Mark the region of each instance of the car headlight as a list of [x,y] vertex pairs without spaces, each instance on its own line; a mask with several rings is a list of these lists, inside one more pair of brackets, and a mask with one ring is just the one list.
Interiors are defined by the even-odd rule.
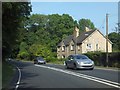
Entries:
[[77,61],[78,64],[85,64],[83,62]]
[[80,63],[81,65],[85,63],[83,62]]
[[79,63],[81,62],[77,61],[78,64],[81,64]]

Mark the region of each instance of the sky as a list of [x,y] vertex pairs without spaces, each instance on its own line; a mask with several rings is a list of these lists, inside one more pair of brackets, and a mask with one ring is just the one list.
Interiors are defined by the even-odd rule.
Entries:
[[68,14],[73,17],[73,19],[78,21],[83,18],[88,19],[90,19],[94,24],[97,29],[99,29],[105,36],[106,30],[105,32],[106,28],[106,13],[110,14],[109,15],[108,19],[109,23],[109,33],[114,32],[115,30],[116,25],[117,27],[116,23],[118,23],[118,3],[116,2],[31,2],[32,6],[32,10],[31,14],[46,14],[44,15],[53,14],[60,14],[60,15],[64,14]]

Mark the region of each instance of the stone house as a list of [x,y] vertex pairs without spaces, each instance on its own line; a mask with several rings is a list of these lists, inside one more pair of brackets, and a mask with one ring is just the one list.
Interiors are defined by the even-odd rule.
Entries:
[[[79,33],[79,30],[76,26],[73,33],[74,34],[67,37],[63,40],[57,45],[57,58],[65,58],[72,54],[82,54],[84,53],[97,51],[106,52],[106,38],[100,31],[96,29],[97,30],[92,30],[86,27],[86,28],[85,32]],[[112,43],[109,39],[108,42],[108,52],[112,52]]]

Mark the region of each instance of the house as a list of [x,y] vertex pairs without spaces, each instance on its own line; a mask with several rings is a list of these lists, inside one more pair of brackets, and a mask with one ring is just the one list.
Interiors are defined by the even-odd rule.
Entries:
[[[60,58],[65,58],[72,54],[81,54],[93,51],[93,52],[96,51],[106,52],[106,38],[100,31],[96,29],[97,30],[92,30],[86,27],[85,32],[79,33],[79,30],[76,26],[73,33],[74,34],[67,37],[63,40],[57,45],[57,57]],[[112,43],[109,39],[108,42],[108,52],[112,52]]]

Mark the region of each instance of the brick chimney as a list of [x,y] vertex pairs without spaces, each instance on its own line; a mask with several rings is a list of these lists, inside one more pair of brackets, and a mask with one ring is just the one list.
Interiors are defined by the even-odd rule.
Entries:
[[79,30],[76,26],[73,33],[73,35],[76,37],[80,36],[79,35]]
[[85,31],[87,32],[92,30],[87,27],[85,27]]

